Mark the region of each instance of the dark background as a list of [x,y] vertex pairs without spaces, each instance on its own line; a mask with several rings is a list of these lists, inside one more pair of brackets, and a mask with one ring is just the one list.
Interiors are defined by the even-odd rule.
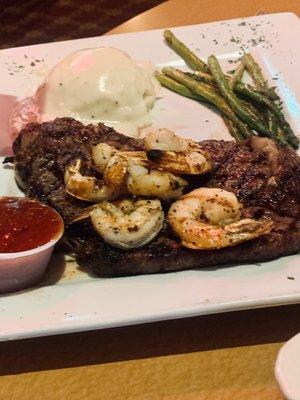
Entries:
[[106,32],[129,19],[159,4],[164,2],[164,0],[0,0],[0,48],[6,48],[55,41],[102,35]]

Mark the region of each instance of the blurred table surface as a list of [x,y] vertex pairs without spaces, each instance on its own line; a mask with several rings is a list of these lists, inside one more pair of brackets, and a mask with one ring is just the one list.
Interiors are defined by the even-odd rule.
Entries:
[[[277,353],[283,342],[300,331],[300,305],[287,306],[214,315],[105,330],[0,343],[0,399],[44,400],[63,399],[81,400],[118,399],[217,400],[243,399],[248,400],[283,400],[274,378],[273,368]],[[215,0],[171,0],[130,20],[108,33],[119,33],[190,24],[255,15],[261,9],[269,13],[290,11],[300,15],[300,0]]]

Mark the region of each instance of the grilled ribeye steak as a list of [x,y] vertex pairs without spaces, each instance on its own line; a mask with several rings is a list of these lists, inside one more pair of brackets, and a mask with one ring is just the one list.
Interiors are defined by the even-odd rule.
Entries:
[[[214,165],[213,171],[203,176],[186,177],[190,182],[190,189],[201,186],[218,187],[234,192],[243,204],[245,217],[260,217],[266,214],[274,220],[274,228],[271,233],[253,240],[219,250],[192,250],[181,247],[178,240],[172,233],[167,223],[159,235],[151,242],[142,248],[126,251],[114,248],[102,241],[89,222],[71,225],[66,229],[66,241],[77,256],[79,262],[100,276],[115,276],[172,271],[235,262],[250,262],[267,260],[299,251],[300,245],[300,159],[294,151],[280,147],[268,139],[253,138],[242,143],[209,140],[199,143],[210,155]],[[20,186],[28,196],[37,198],[51,205],[61,213],[67,225],[88,204],[65,194],[64,171],[66,166],[79,157],[83,160],[83,174],[95,176],[90,155],[92,146],[103,141],[121,150],[143,150],[142,141],[128,138],[101,124],[85,126],[69,117],[41,124],[30,124],[21,132],[14,145],[16,176]]]

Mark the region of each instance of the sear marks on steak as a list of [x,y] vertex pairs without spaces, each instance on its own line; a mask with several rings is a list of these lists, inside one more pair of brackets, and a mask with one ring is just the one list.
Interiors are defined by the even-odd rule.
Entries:
[[209,152],[216,164],[214,171],[210,174],[204,186],[221,188],[235,193],[239,200],[246,206],[258,206],[272,210],[279,214],[294,217],[300,219],[300,159],[296,152],[289,148],[280,147],[270,140],[265,138],[253,137],[241,144],[232,142],[216,141],[206,141],[201,143],[204,149]]
[[174,271],[228,263],[251,262],[269,260],[281,256],[296,253],[300,248],[300,158],[293,150],[280,147],[270,140],[255,137],[241,143],[210,140],[199,143],[210,155],[214,165],[213,172],[200,177],[184,177],[190,181],[189,191],[198,186],[218,187],[234,192],[243,204],[245,217],[259,217],[263,215],[273,218],[274,228],[270,234],[235,246],[218,250],[200,251],[182,248],[166,223],[164,228],[154,240],[142,248],[129,251],[114,248],[103,242],[88,222],[80,223],[68,226],[68,224],[87,204],[66,194],[64,188],[64,168],[78,157],[83,160],[83,173],[96,176],[92,167],[91,152],[92,146],[101,142],[105,142],[123,150],[143,150],[142,141],[129,138],[118,133],[102,124],[85,126],[71,118],[63,118],[41,124],[31,124],[22,130],[14,145],[16,178],[19,185],[28,196],[37,198],[55,208],[63,217],[67,225],[65,240],[70,250],[76,254],[79,263],[100,276],[117,276]]

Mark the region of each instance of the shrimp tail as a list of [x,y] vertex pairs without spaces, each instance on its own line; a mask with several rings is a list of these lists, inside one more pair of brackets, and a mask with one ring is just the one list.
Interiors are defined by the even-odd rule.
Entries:
[[96,202],[104,200],[112,200],[116,198],[119,194],[119,186],[111,187],[105,185],[103,181],[91,176],[84,176],[80,173],[81,165],[81,160],[77,159],[74,163],[67,166],[64,177],[65,183],[65,189],[68,194],[76,198],[81,200],[86,201]]
[[201,250],[217,249],[234,246],[242,242],[248,241],[269,233],[272,229],[273,225],[272,221],[265,219],[260,220],[244,219],[234,223],[230,224],[222,228],[220,227],[211,227],[210,229],[202,230],[202,232],[198,232],[198,236],[195,236],[192,241],[190,240],[187,241],[182,238],[181,244],[185,247],[192,249],[203,249]]
[[250,219],[242,219],[242,220],[224,227],[225,234],[228,238],[228,241],[233,243],[233,245],[242,241],[249,240],[257,237],[262,235],[270,233],[274,225],[272,221],[265,219],[258,220]]
[[123,157],[119,155],[116,155],[111,158],[105,170],[103,175],[103,179],[105,184],[111,187],[119,187],[124,185],[126,180],[128,169],[128,164],[127,160]]
[[211,163],[208,158],[205,154],[199,151],[184,152],[166,151],[164,150],[154,149],[147,152],[147,156],[149,160],[151,165],[155,168],[171,172],[175,174],[203,174],[210,171],[212,167]]
[[80,174],[81,164],[81,160],[77,159],[74,163],[69,165],[66,169],[65,176],[66,192],[71,195],[79,199],[84,200],[88,197],[93,190],[95,183],[96,179],[93,177],[84,177]]

